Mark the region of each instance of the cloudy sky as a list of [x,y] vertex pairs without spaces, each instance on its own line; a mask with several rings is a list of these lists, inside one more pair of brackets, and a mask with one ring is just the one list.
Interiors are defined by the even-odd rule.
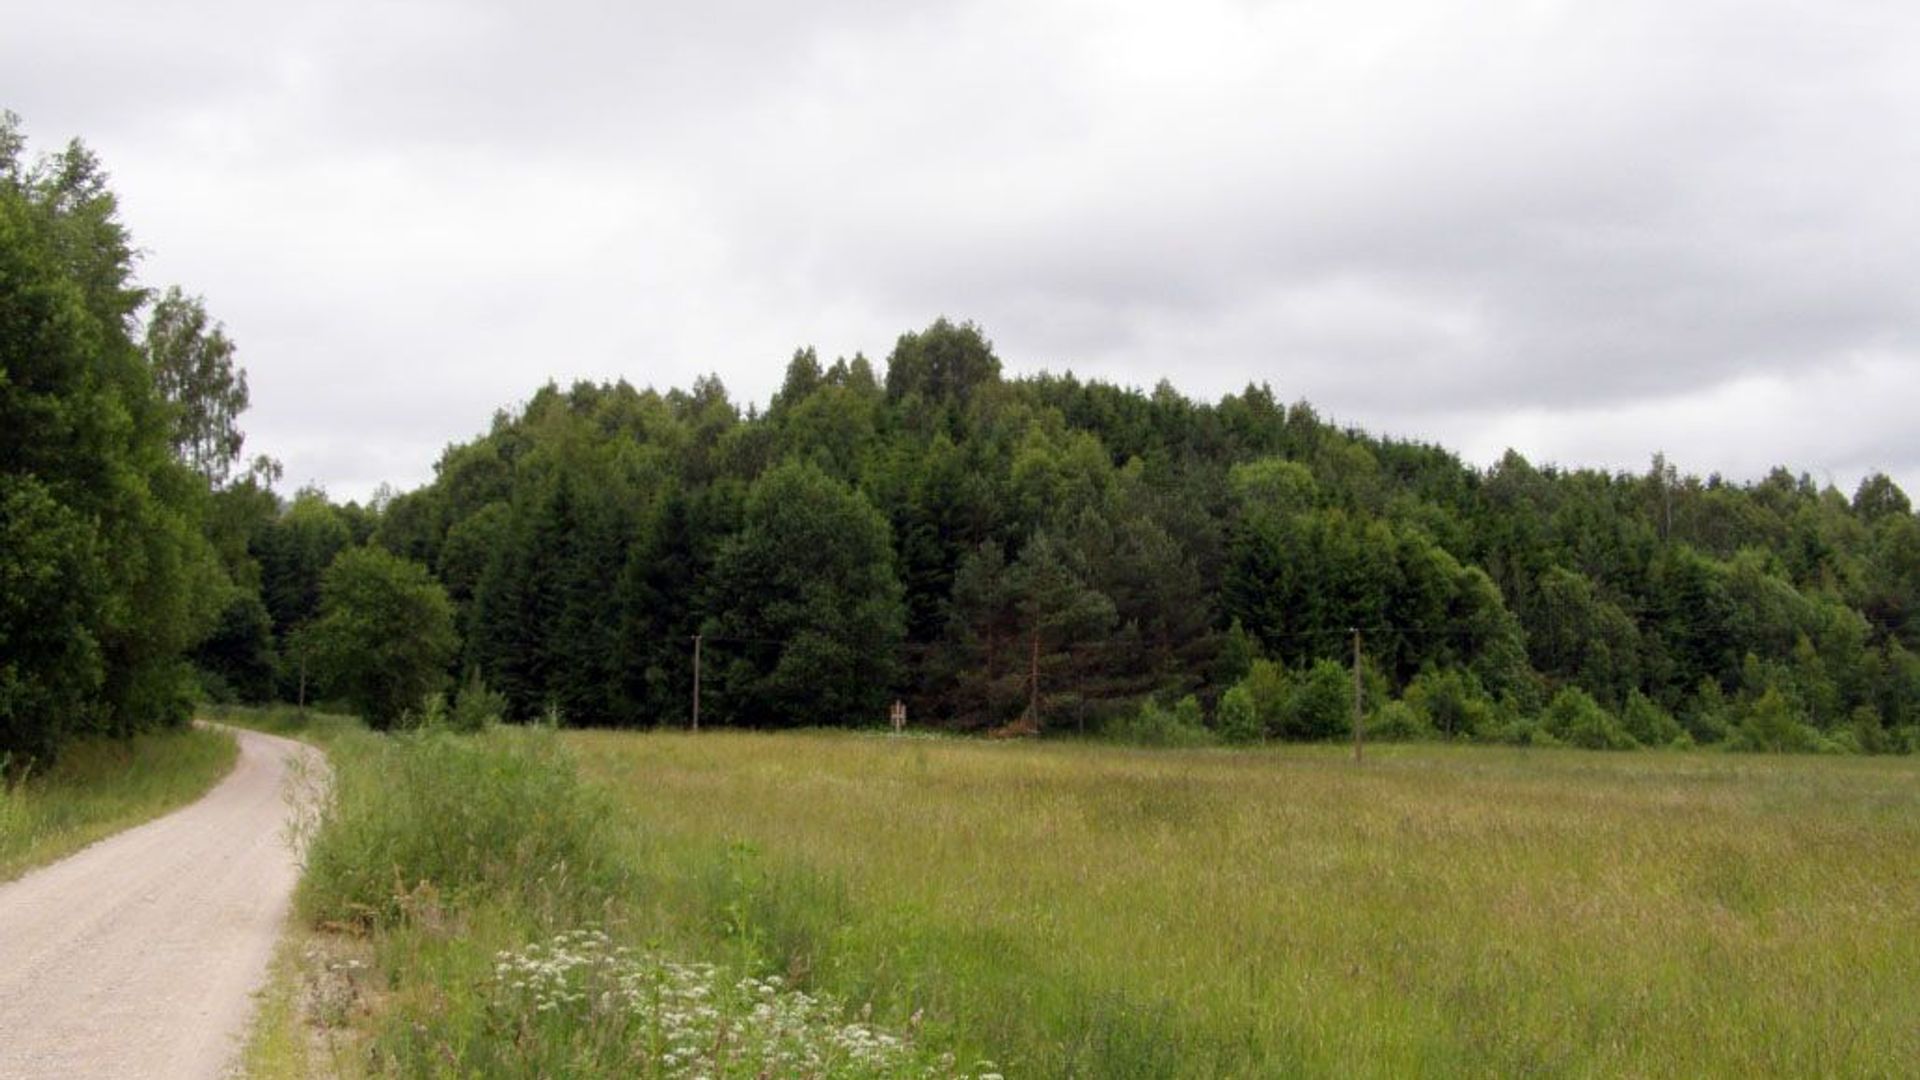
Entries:
[[1750,478],[1781,462],[1850,491],[1865,470],[1883,469],[1920,494],[1920,151],[1920,6],[1873,0],[1348,0],[1336,2],[997,0],[974,2],[437,3],[82,0],[13,6],[0,42],[0,97],[40,149],[79,134],[104,158],[144,257],[143,280],[201,293],[238,342],[253,390],[249,448],[282,458],[290,483],[319,482],[340,498],[426,481],[442,446],[471,437],[547,379],[620,378],[666,388],[714,371],[740,399],[766,401],[796,345],[883,358],[896,336],[944,314],[981,323],[1011,372],[1052,369],[1212,398],[1256,380],[1346,423],[1442,442],[1483,463],[1511,445],[1535,460],[1640,470],[1658,447],[1686,471]]

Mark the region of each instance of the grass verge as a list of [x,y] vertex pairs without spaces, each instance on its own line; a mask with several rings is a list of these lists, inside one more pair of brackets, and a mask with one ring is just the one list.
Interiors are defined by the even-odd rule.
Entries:
[[432,732],[385,736],[334,730],[327,739],[333,779],[328,804],[311,839],[296,906],[305,930],[281,957],[246,1054],[248,1075],[279,1077],[338,1074],[510,1077],[611,1075],[749,1077],[773,1076],[942,1077],[967,1074],[916,1036],[911,1022],[889,1031],[834,999],[758,966],[703,962],[651,933],[645,882],[635,874],[633,835],[606,796],[580,779],[571,750],[553,731],[498,728],[474,737]]
[[128,740],[85,740],[67,747],[51,769],[9,786],[0,781],[0,882],[11,880],[30,870],[57,860],[107,836],[152,819],[199,798],[232,769],[238,748],[231,735],[192,727],[181,731],[143,734]]

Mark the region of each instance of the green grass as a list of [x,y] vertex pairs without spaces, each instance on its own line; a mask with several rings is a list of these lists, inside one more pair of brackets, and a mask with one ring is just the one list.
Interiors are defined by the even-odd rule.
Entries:
[[302,740],[325,748],[338,739],[365,734],[367,729],[361,721],[349,715],[313,708],[304,710],[290,705],[251,706],[241,705],[212,705],[200,710],[203,718],[229,725]]
[[[703,955],[678,951],[651,932],[631,831],[608,796],[580,780],[571,750],[551,730],[498,728],[471,737],[436,731],[384,736],[330,726],[325,733],[333,779],[295,902],[305,928],[280,957],[246,1050],[247,1075],[265,1077],[358,1074],[480,1077],[829,1075],[839,1077],[949,1077],[963,1074],[931,1049],[867,1027],[837,1000],[754,979],[760,964],[707,964]],[[797,1071],[782,1062],[806,1062],[820,1067]]]
[[0,882],[11,880],[34,868],[59,859],[105,837],[161,815],[197,799],[230,771],[237,756],[237,745],[231,735],[199,728],[143,735],[125,741],[85,740],[67,747],[52,768],[9,786],[0,781]]
[[778,971],[850,1001],[872,1002],[882,1023],[924,1010],[931,1037],[1021,1076],[1529,1075],[1908,1075],[1920,1051],[1920,764],[1908,759],[1763,758],[1702,753],[1644,755],[1422,746],[1373,748],[1358,769],[1335,747],[1153,752],[1083,745],[1007,745],[833,735],[569,735],[588,772],[622,807],[633,864],[632,925],[673,947]]

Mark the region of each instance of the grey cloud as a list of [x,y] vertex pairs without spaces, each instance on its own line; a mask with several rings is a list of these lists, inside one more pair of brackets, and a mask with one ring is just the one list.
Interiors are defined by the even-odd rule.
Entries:
[[1409,4],[975,2],[960,4],[346,3],[299,10],[200,0],[190,4],[43,5],[20,13],[0,52],[33,135],[82,134],[108,157],[154,277],[203,291],[236,332],[257,389],[256,438],[351,484],[390,464],[399,483],[424,479],[432,455],[410,468],[338,450],[338,430],[433,447],[482,429],[492,407],[522,398],[547,377],[619,375],[665,385],[717,370],[739,394],[765,399],[793,345],[883,354],[897,333],[943,313],[982,322],[1015,370],[1063,369],[1210,396],[1262,379],[1344,418],[1473,447],[1505,430],[1558,460],[1642,458],[1678,427],[1705,432],[1696,468],[1732,470],[1799,454],[1856,468],[1920,460],[1901,418],[1875,411],[1818,424],[1748,423],[1734,410],[1789,410],[1777,397],[1729,394],[1743,379],[1842,387],[1862,355],[1898,373],[1916,367],[1920,77],[1907,58],[1920,21],[1907,4],[1863,2],[1814,11],[1794,3]]

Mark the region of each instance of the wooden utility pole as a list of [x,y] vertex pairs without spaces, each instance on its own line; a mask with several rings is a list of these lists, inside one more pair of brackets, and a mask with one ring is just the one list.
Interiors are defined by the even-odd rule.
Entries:
[[693,637],[694,651],[693,666],[692,731],[698,733],[700,726],[702,635],[696,633]]
[[1039,722],[1038,701],[1039,678],[1038,671],[1039,647],[1039,633],[1037,624],[1032,633],[1031,645],[1029,719],[1037,726]]
[[1361,666],[1361,634],[1358,627],[1354,627],[1352,631],[1353,637],[1353,718],[1354,752],[1356,763],[1362,759],[1362,734],[1363,720]]

